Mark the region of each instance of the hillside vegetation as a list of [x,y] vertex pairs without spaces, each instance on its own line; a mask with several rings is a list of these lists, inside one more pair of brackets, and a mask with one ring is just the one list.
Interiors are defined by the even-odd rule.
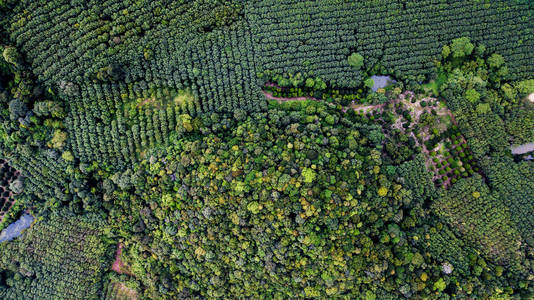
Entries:
[[534,295],[534,171],[533,152],[513,154],[510,148],[534,142],[534,103],[528,100],[534,92],[534,7],[530,1],[416,1],[266,0],[262,1],[210,0],[178,1],[28,1],[0,0],[0,231],[27,213],[36,219],[18,238],[0,243],[0,299],[369,299],[531,299]]

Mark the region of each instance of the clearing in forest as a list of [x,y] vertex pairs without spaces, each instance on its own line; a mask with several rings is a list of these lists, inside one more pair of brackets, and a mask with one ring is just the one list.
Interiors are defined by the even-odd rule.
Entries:
[[114,299],[129,300],[136,300],[138,297],[137,291],[134,289],[127,287],[124,283],[118,282],[114,282],[109,286],[109,290],[108,290],[106,299],[111,299],[116,300]]
[[112,266],[112,270],[120,274],[124,274],[131,275],[131,272],[129,271],[129,267],[125,265],[122,261],[120,257],[122,253],[123,245],[122,243],[119,243],[117,249],[115,257],[115,259]]
[[411,136],[426,157],[425,164],[427,169],[433,173],[432,179],[436,185],[447,188],[461,177],[467,177],[480,170],[475,165],[473,157],[465,139],[458,130],[453,114],[447,107],[445,103],[436,98],[417,95],[411,91],[406,91],[387,103],[375,105],[359,105],[352,103],[351,108],[362,114],[380,114],[386,110],[391,111],[396,118],[391,127]]
[[410,129],[410,135],[415,139],[416,143],[421,149],[426,159],[425,164],[428,170],[434,174],[432,178],[433,182],[438,186],[446,188],[457,181],[461,177],[467,177],[480,170],[476,166],[471,151],[467,147],[466,139],[462,136],[456,125],[456,122],[452,113],[447,107],[445,103],[436,98],[430,97],[424,97],[416,95],[409,91],[402,94],[396,99],[391,102],[394,106],[394,111],[397,119],[393,125],[393,127],[405,133],[405,129]]

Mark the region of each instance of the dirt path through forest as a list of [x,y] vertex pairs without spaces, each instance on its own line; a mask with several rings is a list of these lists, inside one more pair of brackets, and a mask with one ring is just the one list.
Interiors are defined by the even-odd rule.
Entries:
[[121,267],[122,263],[120,259],[120,256],[122,252],[122,244],[119,243],[118,246],[116,253],[115,260],[113,263],[112,268],[112,270],[118,273],[121,273]]
[[353,103],[350,107],[352,107],[354,111],[358,112],[362,112],[367,113],[368,111],[380,109],[384,107],[385,105],[386,104],[368,105],[358,105]]
[[263,92],[264,96],[268,99],[272,100],[276,100],[281,102],[294,101],[303,101],[307,100],[320,101],[319,99],[311,97],[300,97],[290,98],[278,97],[274,97],[271,93],[264,91]]
[[131,275],[131,273],[129,271],[127,266],[122,262],[120,257],[122,252],[123,247],[123,243],[119,243],[117,249],[115,257],[115,261],[114,261],[112,266],[112,270],[120,274],[124,274]]
[[[268,99],[272,100],[276,100],[280,102],[295,101],[304,101],[308,100],[315,101],[321,101],[323,100],[319,99],[312,97],[304,97],[306,96],[289,98],[281,97],[276,97],[271,94],[271,93],[264,91],[263,92],[264,96]],[[343,107],[341,111],[345,112],[347,111],[349,107],[354,109],[357,112],[363,111],[365,113],[371,110],[374,110],[385,107],[385,104],[371,105],[358,105],[354,103],[353,103],[349,106]]]

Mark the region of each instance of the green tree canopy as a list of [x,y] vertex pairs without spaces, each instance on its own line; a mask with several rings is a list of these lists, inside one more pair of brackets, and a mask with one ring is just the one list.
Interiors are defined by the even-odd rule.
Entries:
[[352,53],[348,58],[348,62],[350,66],[354,67],[356,69],[361,69],[361,68],[364,64],[364,58],[361,54],[357,53]]
[[452,53],[454,58],[459,58],[471,55],[474,49],[474,46],[471,42],[469,38],[465,37],[460,37],[462,38],[457,38],[452,41],[451,48]]

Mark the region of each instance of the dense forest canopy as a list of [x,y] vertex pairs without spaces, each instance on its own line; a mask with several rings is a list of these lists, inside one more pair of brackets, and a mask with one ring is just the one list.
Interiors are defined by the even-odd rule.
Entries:
[[[209,299],[218,298],[287,299],[299,298],[398,299],[529,299],[534,297],[534,71],[534,7],[531,1],[397,1],[286,0],[268,1],[203,0],[183,1],[26,1],[0,0],[0,238],[0,267],[0,299]],[[30,214],[32,223],[26,230],[15,221]]]

